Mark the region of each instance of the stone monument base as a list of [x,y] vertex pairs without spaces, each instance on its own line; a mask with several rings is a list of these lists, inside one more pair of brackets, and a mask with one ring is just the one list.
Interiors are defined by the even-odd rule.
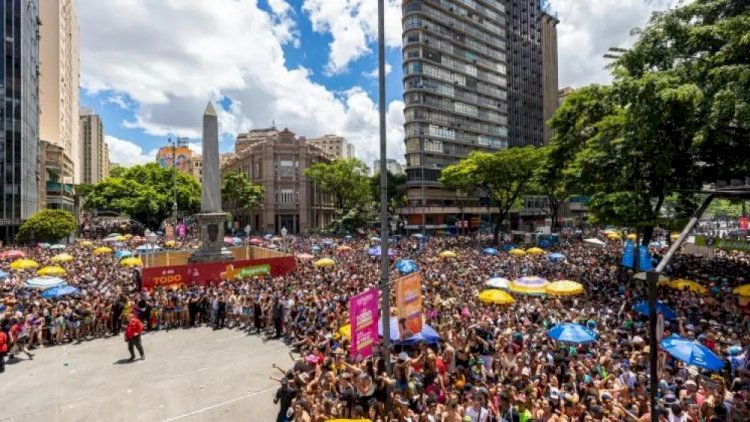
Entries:
[[202,243],[199,249],[191,254],[187,261],[190,263],[223,262],[235,260],[233,254],[229,251],[221,252],[224,245],[224,229],[227,218],[227,213],[219,212],[201,213],[194,215],[200,227],[200,238]]

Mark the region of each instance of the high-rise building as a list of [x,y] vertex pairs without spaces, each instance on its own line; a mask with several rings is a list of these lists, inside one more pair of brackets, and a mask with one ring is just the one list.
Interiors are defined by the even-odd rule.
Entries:
[[0,84],[2,91],[0,130],[0,197],[2,201],[0,208],[0,237],[5,242],[13,240],[21,223],[38,211],[40,190],[39,157],[40,144],[39,139],[39,5],[38,0],[0,0],[0,26],[3,38],[2,49],[4,56],[4,68],[0,75]]
[[[203,168],[202,167],[203,163],[202,159],[202,155],[194,154],[189,161],[190,169],[189,173],[199,181],[202,181],[202,172]],[[220,162],[221,165],[221,159]]]
[[548,10],[542,13],[542,24],[541,28],[542,42],[542,75],[543,97],[543,134],[544,144],[549,143],[552,137],[552,131],[549,126],[548,122],[553,116],[559,105],[558,92],[558,63],[557,40],[557,30],[556,26],[559,22],[555,14]]
[[347,143],[347,154],[346,158],[349,159],[357,158],[356,157],[356,147],[351,143]]
[[79,123],[79,31],[75,5],[75,0],[42,0],[40,6],[40,17],[41,21],[40,38],[40,138],[48,143],[63,148],[63,158],[73,160],[74,173],[64,177],[72,177],[74,183],[80,183],[83,176],[83,170],[80,159],[83,155],[80,150]]
[[91,109],[82,109],[80,112],[80,128],[79,132],[81,137],[80,144],[81,155],[78,161],[81,167],[81,183],[93,184],[97,183],[108,176],[109,158],[108,147],[105,141],[104,127],[101,118]]
[[572,94],[575,90],[574,88],[570,87],[567,87],[560,89],[558,93],[558,106],[561,106],[567,97]]
[[[400,175],[405,173],[404,169],[401,163],[394,159],[386,159],[386,171],[394,175]],[[378,174],[380,171],[380,159],[376,159],[373,163],[373,174]]]
[[[398,211],[407,219],[406,229],[441,229],[453,224],[463,210],[459,210],[457,193],[442,189],[438,180],[442,169],[457,162],[474,150],[493,151],[508,147],[508,84],[506,62],[506,12],[504,2],[477,0],[404,0],[402,4],[403,14],[403,66],[404,80],[406,165],[408,206]],[[486,212],[487,208],[474,203],[476,212]]]
[[353,146],[351,151],[348,146],[350,145],[345,138],[333,134],[329,134],[318,138],[312,138],[306,139],[307,143],[318,146],[322,150],[333,160],[354,158],[354,153]]

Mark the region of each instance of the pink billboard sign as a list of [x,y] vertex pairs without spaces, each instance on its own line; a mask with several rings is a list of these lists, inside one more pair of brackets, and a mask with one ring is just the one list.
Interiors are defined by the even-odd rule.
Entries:
[[372,355],[373,351],[373,346],[378,342],[378,327],[377,323],[378,313],[378,299],[379,297],[377,288],[372,288],[350,299],[349,306],[351,334],[351,339],[350,356],[360,359],[364,359]]

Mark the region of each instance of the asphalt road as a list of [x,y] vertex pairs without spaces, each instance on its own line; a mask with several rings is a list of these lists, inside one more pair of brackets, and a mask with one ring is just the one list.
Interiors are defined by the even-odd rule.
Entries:
[[279,383],[268,379],[272,375],[277,378],[281,375],[270,366],[275,363],[288,368],[291,364],[287,346],[275,340],[264,342],[257,336],[234,330],[213,331],[207,328],[144,334],[142,338],[147,360],[130,363],[121,363],[129,357],[123,336],[37,350],[34,359],[28,362],[22,354],[20,362],[6,365],[6,372],[0,375],[0,422],[46,421],[274,421],[278,408],[271,401]]

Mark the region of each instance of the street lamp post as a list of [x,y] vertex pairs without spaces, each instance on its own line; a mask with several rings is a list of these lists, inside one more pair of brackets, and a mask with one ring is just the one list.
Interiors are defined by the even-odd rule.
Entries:
[[245,226],[244,231],[246,235],[245,241],[246,245],[246,259],[250,259],[249,254],[249,239],[250,241],[249,235],[251,231],[251,228],[249,224]]

